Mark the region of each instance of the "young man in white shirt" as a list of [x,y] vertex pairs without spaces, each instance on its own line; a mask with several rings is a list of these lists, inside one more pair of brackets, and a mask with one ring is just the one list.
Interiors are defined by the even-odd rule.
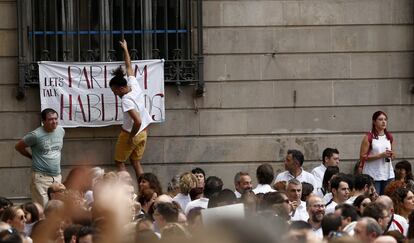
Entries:
[[331,184],[331,189],[333,197],[326,205],[326,211],[325,209],[326,214],[330,213],[334,213],[336,205],[344,203],[349,199],[350,190],[349,186],[349,182],[347,178],[345,176],[341,175],[337,175],[332,178],[330,182]]
[[276,183],[280,181],[288,181],[294,178],[300,181],[301,182],[306,182],[312,184],[314,188],[314,191],[316,191],[316,186],[317,184],[315,179],[313,175],[303,169],[302,166],[304,162],[304,156],[301,151],[295,150],[288,150],[287,155],[285,159],[285,163],[284,163],[286,171],[278,174],[275,181]]
[[271,165],[267,163],[263,164],[262,164],[257,168],[256,172],[256,176],[258,181],[258,185],[252,190],[255,194],[272,192],[276,191],[272,188],[271,184],[273,181],[274,177],[274,173],[273,169]]
[[124,52],[125,63],[128,80],[124,78],[124,73],[121,67],[117,68],[113,72],[114,77],[110,80],[109,85],[114,94],[120,97],[122,106],[123,116],[123,123],[119,137],[116,145],[115,154],[115,161],[119,170],[122,171],[126,170],[125,165],[126,160],[130,159],[136,174],[137,179],[143,172],[143,170],[140,162],[142,158],[145,148],[147,136],[146,128],[153,121],[144,105],[144,93],[134,75],[126,41],[124,39],[120,44]]
[[335,148],[327,148],[323,151],[322,156],[322,163],[311,171],[311,173],[315,178],[317,184],[317,188],[321,188],[322,187],[322,183],[325,171],[328,166],[338,166],[339,164],[339,151]]

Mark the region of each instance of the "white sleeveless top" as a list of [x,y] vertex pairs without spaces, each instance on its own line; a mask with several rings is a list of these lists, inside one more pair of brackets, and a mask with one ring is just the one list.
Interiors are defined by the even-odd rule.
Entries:
[[[392,162],[385,162],[384,158],[379,159],[370,161],[366,161],[364,165],[363,172],[365,174],[367,174],[373,177],[375,181],[379,181],[391,179],[395,178],[394,171],[392,166]],[[378,139],[372,138],[372,148],[369,154],[370,155],[382,153],[386,151],[386,149],[391,149],[391,141],[386,138],[386,134],[378,137]]]

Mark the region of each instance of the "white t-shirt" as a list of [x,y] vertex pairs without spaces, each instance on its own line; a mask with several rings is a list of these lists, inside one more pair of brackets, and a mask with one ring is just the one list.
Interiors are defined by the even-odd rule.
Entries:
[[317,188],[322,188],[322,184],[324,175],[327,168],[325,165],[321,164],[320,165],[314,168],[311,172],[315,179],[317,184]]
[[294,215],[292,211],[291,216],[291,221],[303,221],[307,222],[309,218],[309,215],[306,209],[306,202],[302,201],[300,201],[300,204],[296,209],[294,213]]
[[191,199],[189,195],[185,195],[181,193],[178,193],[173,199],[173,201],[177,202],[180,206],[183,211],[184,211],[188,203],[191,202]]
[[396,230],[400,232],[405,236],[407,236],[408,230],[409,225],[406,219],[403,217],[397,214],[393,214],[393,219],[391,224],[388,230],[389,231]]
[[275,192],[275,190],[268,184],[258,184],[256,188],[252,190],[255,194],[264,193],[264,194],[270,192]]
[[325,214],[332,213],[336,212],[335,211],[335,208],[338,204],[334,201],[332,200],[328,202],[325,209]]
[[122,128],[126,131],[131,132],[133,125],[134,121],[133,120],[127,112],[134,109],[139,113],[141,120],[141,125],[137,134],[142,131],[153,121],[150,116],[148,112],[145,108],[145,99],[144,94],[138,82],[134,76],[128,76],[128,84],[131,88],[131,91],[124,95],[121,100],[121,104],[123,113],[123,123]]
[[[394,178],[395,177],[394,172],[392,165],[392,162],[385,162],[384,157],[379,159],[370,161],[366,161],[363,168],[363,174],[367,174],[374,178],[375,181],[382,181]],[[382,153],[386,151],[386,149],[391,149],[391,145],[390,140],[386,139],[386,135],[381,135],[383,136],[378,136],[378,139],[372,139],[372,148],[370,152],[370,155]]]
[[189,212],[189,211],[194,208],[199,207],[206,209],[208,206],[209,199],[207,198],[201,198],[192,201],[188,203],[184,211],[187,216]]
[[302,169],[302,173],[299,176],[295,177],[288,171],[285,171],[278,174],[276,178],[275,183],[281,181],[285,181],[287,182],[292,179],[295,178],[301,182],[306,182],[312,184],[314,188],[314,192],[316,192],[317,188],[317,183],[313,175],[310,173]]

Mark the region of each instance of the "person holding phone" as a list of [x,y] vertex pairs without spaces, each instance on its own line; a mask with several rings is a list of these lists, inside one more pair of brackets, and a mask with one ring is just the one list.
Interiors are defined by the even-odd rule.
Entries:
[[360,172],[367,174],[374,178],[376,191],[381,195],[383,195],[386,185],[395,177],[392,165],[392,161],[396,156],[395,151],[395,142],[390,132],[387,131],[388,118],[385,112],[381,111],[376,111],[372,117],[372,128],[370,132],[365,135],[362,141],[360,149]]

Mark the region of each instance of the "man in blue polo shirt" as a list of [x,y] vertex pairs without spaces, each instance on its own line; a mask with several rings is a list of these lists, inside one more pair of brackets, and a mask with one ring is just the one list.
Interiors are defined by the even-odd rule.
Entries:
[[[42,126],[29,133],[16,143],[15,148],[22,155],[32,160],[32,169],[31,188],[32,200],[44,206],[48,202],[47,190],[50,185],[55,182],[61,183],[61,170],[60,166],[61,158],[61,150],[63,146],[63,140],[65,133],[64,129],[60,126],[58,126],[58,115],[55,110],[48,108],[41,112]],[[26,149],[30,147],[31,151]]]

